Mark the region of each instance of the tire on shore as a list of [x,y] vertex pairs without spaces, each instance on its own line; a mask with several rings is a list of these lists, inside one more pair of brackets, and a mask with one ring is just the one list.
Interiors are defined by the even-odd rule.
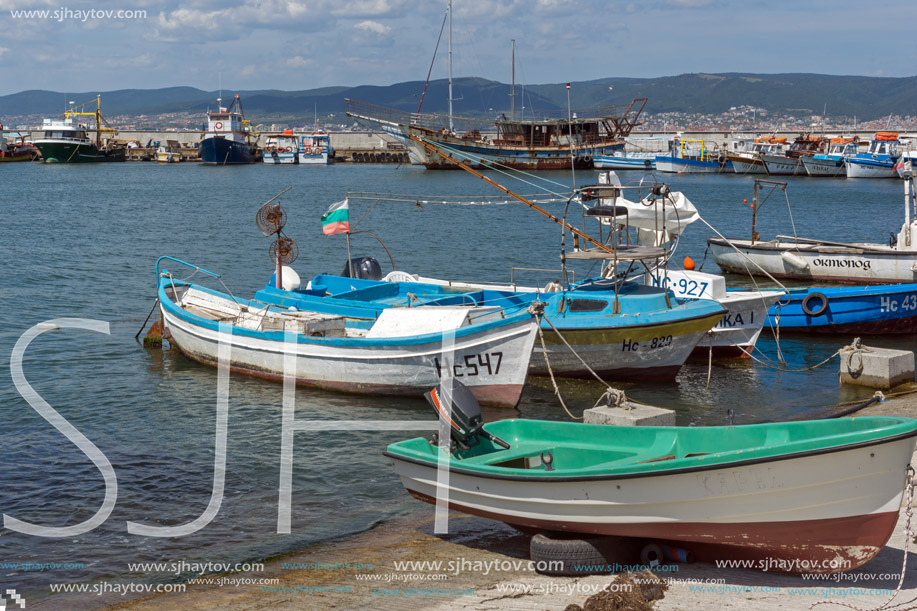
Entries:
[[640,563],[640,552],[647,540],[633,538],[552,532],[535,534],[530,541],[530,559],[536,563],[536,571],[542,574],[564,576],[583,576],[595,574],[608,574],[613,572],[613,565],[635,565]]

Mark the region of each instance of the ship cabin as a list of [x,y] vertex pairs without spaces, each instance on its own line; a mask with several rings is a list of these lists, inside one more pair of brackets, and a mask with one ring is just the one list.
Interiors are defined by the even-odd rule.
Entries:
[[868,154],[873,155],[885,155],[894,156],[898,155],[899,134],[896,132],[878,132],[873,140],[869,144]]
[[43,139],[48,140],[57,140],[81,142],[89,142],[90,139],[88,135],[86,126],[81,124],[74,125],[73,120],[68,118],[63,120],[48,119],[44,119],[43,124]]
[[612,140],[608,135],[613,132],[604,123],[606,119],[600,118],[579,119],[575,117],[570,120],[564,119],[553,119],[522,121],[515,121],[504,118],[494,121],[498,132],[494,144],[501,145],[532,147],[567,145],[572,142],[576,144],[588,144],[608,142]]

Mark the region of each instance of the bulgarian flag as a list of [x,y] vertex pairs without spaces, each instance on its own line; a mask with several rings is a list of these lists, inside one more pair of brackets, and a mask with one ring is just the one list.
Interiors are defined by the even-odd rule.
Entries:
[[345,200],[332,204],[328,210],[321,218],[324,235],[332,235],[342,233],[349,233],[350,229],[349,216],[349,203],[346,198]]

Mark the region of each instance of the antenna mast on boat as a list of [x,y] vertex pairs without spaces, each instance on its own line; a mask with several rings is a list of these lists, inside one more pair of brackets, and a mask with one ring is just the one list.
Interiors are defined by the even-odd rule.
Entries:
[[452,63],[452,0],[449,0],[448,8],[449,18],[448,54],[448,102],[449,128],[450,132],[454,132],[453,117],[453,86]]
[[511,120],[514,120],[515,96],[515,41],[513,38],[512,43],[512,69],[511,73],[512,75],[511,98]]

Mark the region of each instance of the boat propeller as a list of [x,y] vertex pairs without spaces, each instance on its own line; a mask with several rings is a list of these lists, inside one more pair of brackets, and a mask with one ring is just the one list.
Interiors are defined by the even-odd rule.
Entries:
[[[477,445],[484,438],[505,449],[510,449],[510,444],[484,430],[480,405],[470,390],[458,380],[451,379],[451,394],[445,383],[431,390],[424,395],[437,414],[440,420],[450,425],[451,438],[450,451],[454,452],[458,449],[466,450]],[[439,445],[438,435],[436,433],[431,440],[432,445]],[[451,402],[451,409],[444,407]]]

